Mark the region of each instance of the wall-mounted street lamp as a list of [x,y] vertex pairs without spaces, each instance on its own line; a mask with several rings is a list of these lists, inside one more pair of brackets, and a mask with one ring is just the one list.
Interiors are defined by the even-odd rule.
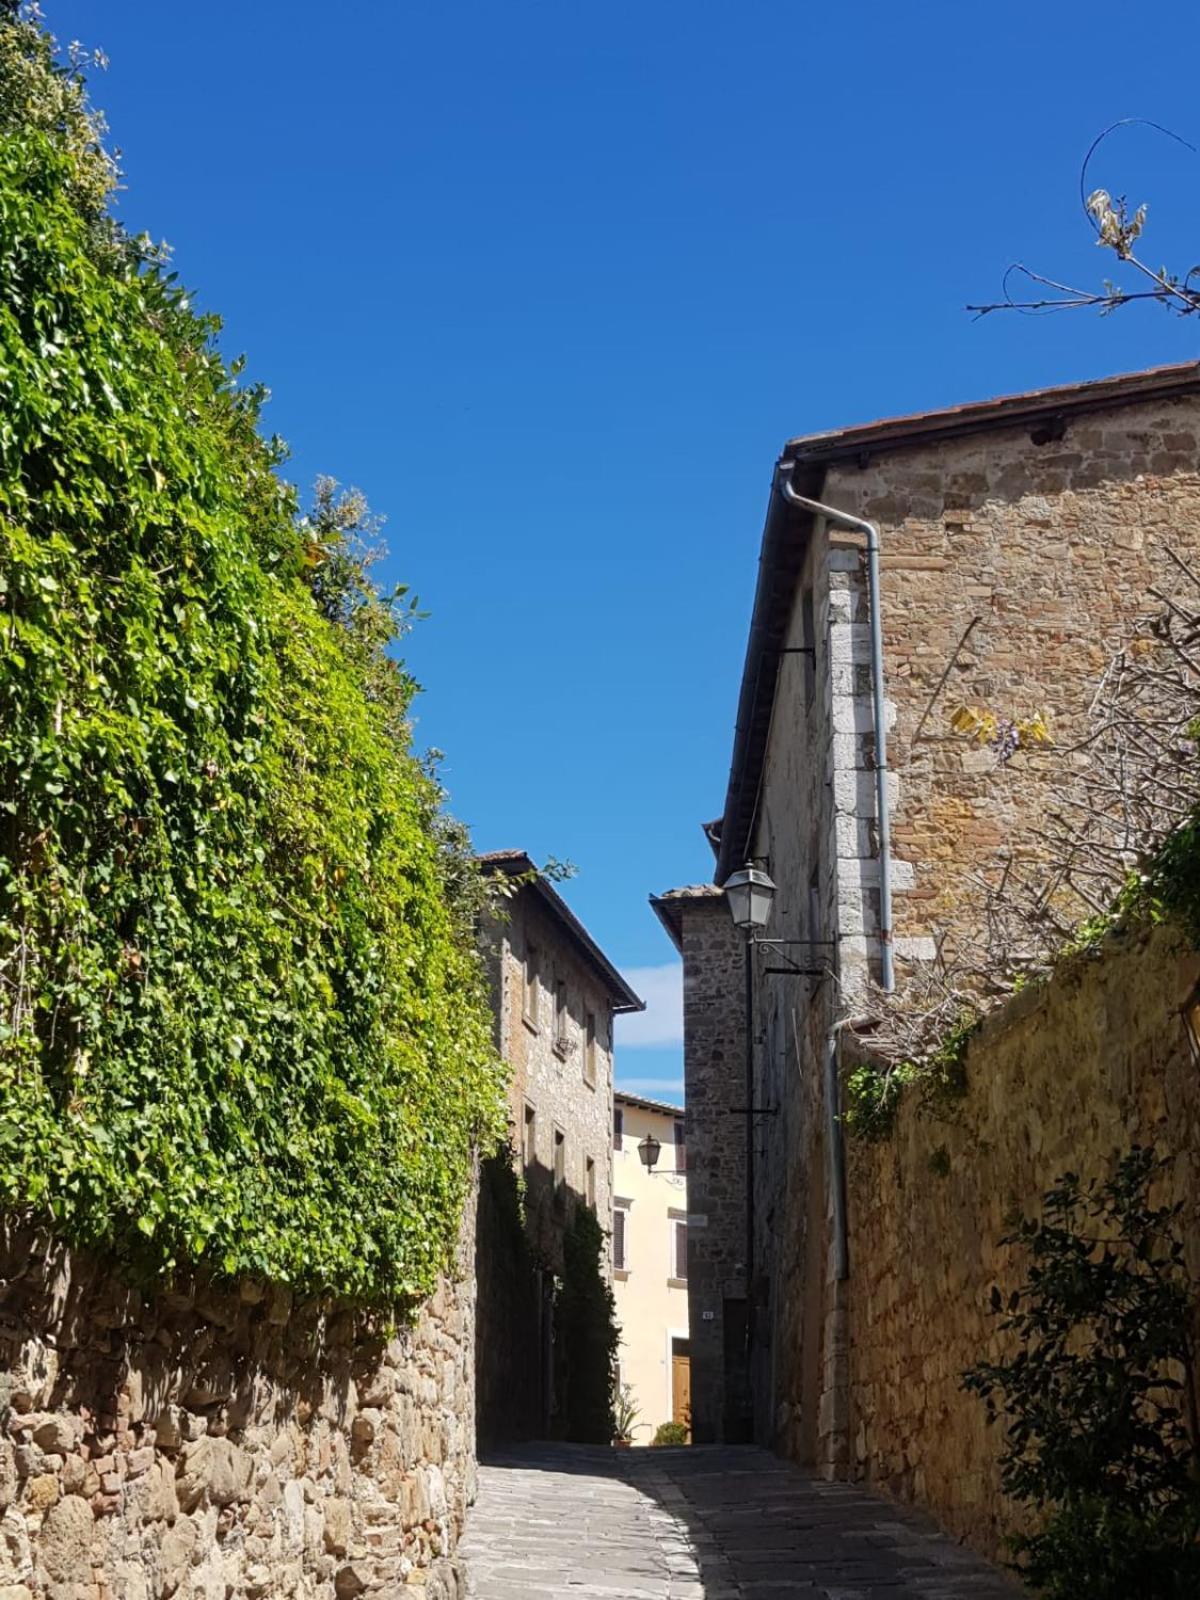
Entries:
[[775,893],[775,884],[766,872],[748,863],[743,869],[730,875],[725,881],[724,888],[731,916],[736,927],[751,939],[763,930],[768,922]]
[[752,1441],[754,1432],[753,1371],[755,1343],[755,1069],[753,1035],[754,1031],[754,947],[768,921],[775,892],[775,883],[765,871],[748,862],[741,870],[730,875],[723,885],[732,920],[745,937],[745,1165],[746,1187],[745,1210],[746,1232],[745,1262],[746,1324],[746,1387],[749,1413],[746,1419],[748,1439]]
[[647,1172],[652,1176],[661,1152],[661,1142],[649,1134],[637,1146],[639,1157]]

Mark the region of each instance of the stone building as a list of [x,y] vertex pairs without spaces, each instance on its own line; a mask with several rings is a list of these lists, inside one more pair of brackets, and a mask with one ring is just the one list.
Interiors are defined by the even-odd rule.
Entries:
[[[640,1415],[633,1443],[649,1445],[660,1423],[690,1421],[690,1357],[687,1289],[689,1246],[686,1119],[683,1108],[620,1091],[614,1094],[614,1187],[612,1234],[614,1293],[620,1330],[619,1375],[622,1388],[628,1387]],[[658,1156],[652,1168],[644,1164],[638,1147],[648,1138],[658,1144]]]
[[608,1229],[612,1209],[613,1117],[613,1018],[644,1006],[554,887],[523,851],[503,851],[481,857],[485,871],[506,874],[514,883],[505,914],[482,931],[492,993],[498,1047],[509,1067],[509,1149],[484,1164],[478,1222],[477,1426],[481,1443],[553,1435],[559,1426],[560,1370],[555,1358],[553,1308],[555,1283],[563,1271],[563,1239],[578,1205],[590,1206]]
[[[861,1422],[849,1376],[856,1341],[866,1333],[851,1317],[856,1238],[848,1219],[837,1083],[847,1029],[871,1007],[872,985],[891,963],[899,990],[952,938],[972,880],[998,871],[1013,848],[1036,857],[1038,829],[1055,781],[1053,763],[1007,765],[950,730],[954,707],[978,702],[1011,717],[1047,710],[1055,747],[1071,749],[1112,648],[1178,579],[1166,547],[1194,565],[1200,555],[1200,366],[1192,363],[794,439],[783,448],[770,494],[723,815],[707,832],[717,852],[716,885],[750,860],[766,868],[777,887],[767,943],[746,947],[712,888],[670,891],[653,903],[684,957],[690,1208],[708,1219],[692,1240],[689,1278],[695,1428],[698,1437],[755,1437],[832,1474],[871,1469],[854,1444]],[[864,532],[820,511],[823,505],[878,528],[882,695],[872,659],[872,573]],[[746,960],[752,964],[751,1077],[747,1085]],[[881,850],[880,794],[890,810],[890,851]],[[887,769],[877,763],[877,725],[887,731]]]

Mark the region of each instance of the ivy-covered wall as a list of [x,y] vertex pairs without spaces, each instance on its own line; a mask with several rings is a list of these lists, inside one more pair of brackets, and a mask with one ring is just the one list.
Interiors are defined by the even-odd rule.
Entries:
[[260,433],[262,397],[216,349],[217,320],[200,316],[155,252],[123,235],[103,213],[112,171],[98,150],[79,80],[55,65],[43,34],[0,8],[0,774],[0,1204],[49,1219],[71,1242],[116,1252],[130,1272],[155,1277],[186,1263],[377,1303],[416,1299],[431,1292],[457,1238],[477,1138],[495,1133],[500,1080],[472,933],[462,849],[441,817],[439,786],[411,751],[406,714],[414,685],[388,651],[405,618],[403,599],[378,595],[334,501],[306,520],[278,471],[285,452]]

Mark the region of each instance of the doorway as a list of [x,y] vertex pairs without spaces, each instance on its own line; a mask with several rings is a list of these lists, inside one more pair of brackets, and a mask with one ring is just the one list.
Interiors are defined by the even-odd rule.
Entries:
[[671,1344],[672,1391],[672,1420],[688,1427],[690,1441],[691,1417],[690,1369],[690,1341],[686,1338],[672,1337]]

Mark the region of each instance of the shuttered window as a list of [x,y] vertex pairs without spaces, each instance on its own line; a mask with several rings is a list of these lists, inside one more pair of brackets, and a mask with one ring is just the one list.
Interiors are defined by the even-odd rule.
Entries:
[[674,1277],[679,1280],[686,1280],[688,1275],[687,1244],[687,1227],[686,1222],[675,1221],[673,1225],[674,1259]]
[[628,1270],[627,1248],[627,1225],[628,1213],[626,1208],[618,1206],[613,1211],[613,1265],[616,1270]]

